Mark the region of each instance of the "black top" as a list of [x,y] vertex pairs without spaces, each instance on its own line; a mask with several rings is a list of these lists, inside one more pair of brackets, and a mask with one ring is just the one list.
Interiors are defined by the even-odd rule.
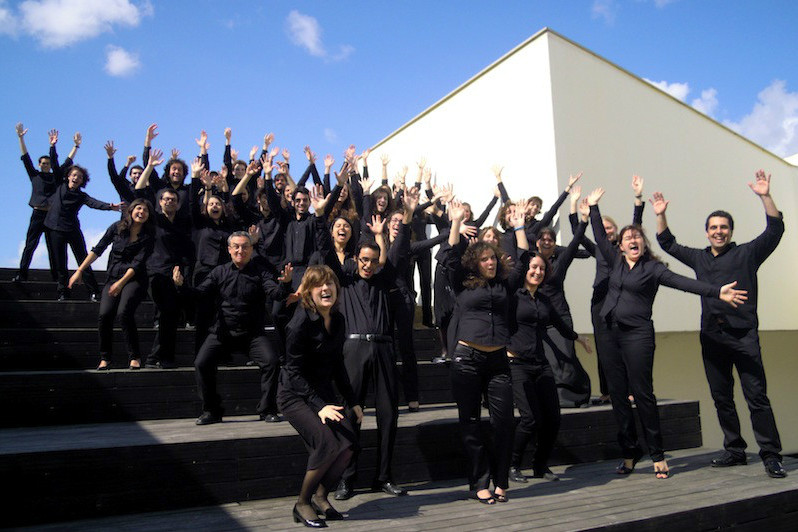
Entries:
[[332,385],[333,379],[347,406],[355,406],[356,400],[344,365],[342,349],[345,339],[345,321],[341,312],[333,311],[331,315],[331,329],[329,333],[325,327],[323,318],[314,311],[305,309],[300,303],[296,308],[293,317],[286,327],[286,356],[280,375],[278,396],[294,396],[302,399],[317,412],[329,404],[338,403]]
[[587,226],[587,222],[579,222],[571,242],[567,247],[557,246],[553,255],[549,260],[551,267],[545,282],[539,287],[538,292],[545,295],[551,302],[560,314],[567,317],[570,321],[570,309],[565,297],[564,288],[564,284],[568,269],[572,263]]
[[[536,219],[532,219],[525,222],[524,230],[528,241],[531,247],[537,241],[539,230],[550,225],[559,208],[569,195],[567,191],[563,191],[556,201],[540,220]],[[515,232],[511,227],[502,235],[501,242],[501,246],[504,252],[511,256],[513,260],[517,260],[517,242]],[[502,199],[504,203],[510,200],[502,183],[499,183],[499,189],[502,195]]]
[[117,173],[114,158],[112,157],[108,159],[107,166],[107,170],[111,181],[121,200],[127,202],[132,202],[136,197],[135,188],[134,184],[125,178],[127,167],[123,167],[122,173]]
[[519,357],[540,363],[548,364],[544,351],[543,340],[548,326],[553,326],[566,338],[570,340],[576,340],[578,335],[569,324],[564,321],[562,315],[557,311],[549,298],[539,291],[543,284],[532,298],[527,288],[523,288],[515,292],[512,302],[510,331],[511,335],[507,350]]
[[[591,305],[602,305],[608,291],[609,277],[609,265],[601,253],[597,253],[596,246],[593,242],[586,237],[582,237],[582,246],[596,259],[596,272],[593,285],[593,293],[591,299]],[[638,205],[634,206],[632,225],[642,225],[642,217],[645,204]],[[578,215],[573,213],[568,217],[573,230],[575,231],[578,224]],[[619,253],[617,241],[611,243],[618,254]]]
[[266,261],[274,267],[278,267],[283,261],[285,226],[288,221],[287,217],[277,215],[272,211],[268,218],[264,218],[258,208],[243,202],[241,194],[232,196],[232,203],[239,217],[245,226],[256,225],[259,230],[259,238],[255,246],[255,250],[259,258]]
[[149,275],[157,274],[168,275],[171,279],[173,268],[177,265],[183,267],[188,266],[194,261],[194,249],[191,239],[191,227],[189,219],[185,217],[176,216],[173,223],[162,213],[155,213],[155,219],[156,229],[154,250],[147,262],[147,270]]
[[329,231],[320,229],[325,226],[323,218],[313,216],[319,229],[316,231],[318,246],[327,263],[337,275],[341,286],[341,293],[339,297],[339,308],[345,318],[347,335],[354,334],[372,334],[391,335],[392,331],[389,309],[388,292],[396,285],[397,273],[396,264],[405,259],[409,250],[410,226],[403,224],[400,232],[388,253],[388,259],[385,265],[368,279],[363,279],[358,275],[356,262],[347,260],[342,266],[333,250]]
[[54,193],[50,198],[50,208],[45,219],[45,226],[50,229],[67,232],[80,229],[80,223],[78,219],[78,212],[83,205],[87,205],[91,208],[101,210],[112,210],[111,205],[91,197],[80,188],[74,190],[70,190],[67,182],[60,184]]
[[[30,155],[26,152],[21,158],[31,183],[32,188],[29,203],[30,207],[45,209],[49,208],[49,199],[55,191],[58,185],[63,181],[61,172],[42,172],[34,167]],[[58,165],[57,154],[55,147],[51,145],[49,154],[53,169]],[[65,161],[63,169],[72,165],[72,160],[68,157]]]
[[615,250],[612,244],[607,240],[598,206],[590,206],[590,218],[599,251],[610,265],[608,293],[600,314],[603,320],[609,316],[619,323],[631,326],[641,326],[651,322],[653,303],[660,284],[707,297],[719,297],[720,286],[714,286],[707,283],[682,276],[671,271],[661,262],[645,254],[631,269],[623,256]]
[[212,267],[230,262],[231,258],[227,248],[227,240],[233,230],[228,220],[224,220],[218,223],[206,215],[202,214],[201,209],[202,196],[199,195],[203,189],[201,182],[198,178],[192,178],[190,190],[190,206],[193,231],[193,240],[196,244],[196,261],[199,266]]
[[[396,289],[406,293],[415,294],[413,277],[415,257],[422,253],[427,252],[433,247],[447,241],[449,234],[449,230],[445,230],[435,237],[410,243],[409,251],[407,255],[399,259],[396,265],[397,272],[396,285]],[[398,239],[391,243],[389,249],[393,248]],[[412,231],[412,222],[410,226]]]
[[456,294],[456,300],[448,335],[448,344],[454,346],[461,340],[478,344],[493,346],[505,346],[510,339],[509,322],[510,301],[513,293],[522,285],[524,276],[529,263],[529,253],[525,249],[515,262],[506,280],[493,279],[482,286],[468,289],[464,287],[465,272],[461,262],[461,246],[451,246],[445,251],[443,259],[448,271],[450,282]]
[[99,257],[110,244],[111,248],[107,266],[108,281],[115,281],[123,277],[129,268],[135,269],[135,277],[140,279],[146,276],[146,262],[153,250],[155,237],[143,231],[139,231],[136,241],[131,241],[129,229],[120,235],[118,227],[121,222],[115,222],[109,226],[105,233],[91,251]]
[[758,294],[757,272],[760,266],[776,248],[784,232],[785,228],[782,216],[780,212],[778,217],[766,216],[766,227],[763,233],[750,242],[739,245],[732,242],[718,257],[713,255],[710,247],[703,249],[690,248],[677,244],[675,238],[668,229],[656,237],[663,250],[694,270],[699,280],[722,285],[737,281],[736,289],[748,291],[746,303],[735,308],[723,302],[702,296],[702,329],[711,322],[728,324],[732,328],[758,328],[757,306]]
[[235,337],[262,334],[265,321],[265,313],[266,305],[269,300],[284,300],[291,291],[291,283],[278,283],[274,275],[260,265],[251,260],[240,270],[233,262],[215,267],[203,282],[196,288],[196,292],[208,296],[216,296],[215,305],[217,312],[216,320],[210,330],[222,337]]
[[[148,186],[144,188],[150,190],[147,192],[138,192],[136,197],[143,197],[152,201],[157,212],[161,212],[159,200],[161,193],[164,189],[168,188],[176,192],[178,196],[180,204],[177,216],[190,217],[189,196],[189,186],[182,182],[178,187],[174,187],[171,183],[168,175],[164,174],[161,178],[154,169],[150,175]],[[143,151],[142,164],[146,168],[149,160],[150,148],[145,146]]]

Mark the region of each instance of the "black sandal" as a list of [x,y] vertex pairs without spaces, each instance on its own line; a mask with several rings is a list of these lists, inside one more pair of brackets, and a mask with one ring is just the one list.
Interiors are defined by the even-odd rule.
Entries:
[[507,503],[509,499],[508,498],[506,494],[502,494],[494,493],[495,500],[499,503]]
[[496,499],[492,496],[486,498],[482,498],[475,494],[474,498],[479,502],[483,504],[489,505],[493,505],[496,504]]

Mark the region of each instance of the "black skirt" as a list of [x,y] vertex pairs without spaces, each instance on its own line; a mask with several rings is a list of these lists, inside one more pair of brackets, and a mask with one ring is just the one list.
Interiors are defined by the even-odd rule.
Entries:
[[296,397],[290,399],[284,397],[279,406],[281,412],[302,438],[309,454],[307,469],[312,471],[347,449],[355,447],[356,437],[353,429],[347,417],[338,422],[328,421],[323,424],[316,411],[300,398]]

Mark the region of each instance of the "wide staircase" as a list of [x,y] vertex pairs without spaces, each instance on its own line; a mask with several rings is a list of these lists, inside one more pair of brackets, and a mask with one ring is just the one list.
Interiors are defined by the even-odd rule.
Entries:
[[[100,372],[94,370],[98,362],[96,322],[99,304],[89,302],[86,290],[79,286],[69,302],[56,302],[55,287],[46,271],[31,271],[29,282],[12,284],[13,270],[0,269],[0,447],[0,468],[7,494],[3,497],[2,526],[15,526],[279,497],[298,493],[307,457],[302,441],[288,423],[263,423],[254,412],[259,395],[259,369],[247,365],[244,354],[235,354],[230,364],[220,368],[218,386],[226,413],[223,424],[199,427],[193,423],[200,410],[193,368],[193,330],[178,331],[177,369],[128,371],[120,332],[116,330],[114,348],[116,369]],[[466,463],[450,388],[449,367],[428,362],[439,350],[436,331],[420,327],[415,331],[422,411],[409,414],[401,398],[399,429],[394,456],[394,479],[398,484],[466,478]],[[615,423],[609,406],[563,410],[563,419],[552,464],[576,464],[619,457]],[[702,446],[697,402],[661,401],[660,410],[666,449],[688,449]],[[368,487],[375,471],[376,424],[370,407],[363,425],[361,467],[356,487]],[[155,332],[153,304],[148,300],[141,304],[137,317],[143,354],[149,350]],[[96,272],[101,284],[105,273]]]

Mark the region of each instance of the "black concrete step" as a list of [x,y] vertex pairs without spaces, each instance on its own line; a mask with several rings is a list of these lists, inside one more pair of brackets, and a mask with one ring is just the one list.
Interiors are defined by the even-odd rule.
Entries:
[[[33,300],[52,301],[58,299],[57,286],[55,282],[30,281],[19,283],[13,283],[9,281],[0,281],[0,300],[18,301],[25,300]],[[74,287],[71,291],[70,298],[79,301],[84,301],[89,299],[90,293],[85,285],[81,284]],[[100,289],[102,289],[104,285],[100,283]]]
[[[48,282],[53,283],[51,275],[49,270],[41,269],[29,269],[27,281],[42,282]],[[0,282],[7,281],[11,281],[17,274],[17,268],[0,268]],[[107,272],[103,270],[93,270],[95,276],[98,282],[102,284],[107,277]],[[75,270],[70,270],[71,274]]]
[[[125,369],[105,371],[81,370],[14,372],[0,372],[0,388],[5,406],[0,412],[0,427],[33,426],[84,423],[103,423],[123,421],[183,418],[198,416],[201,410],[193,368],[179,368],[172,370],[148,369],[133,371]],[[231,415],[255,414],[255,408],[260,398],[260,375],[257,367],[247,366],[219,368],[218,389],[227,413]],[[420,400],[423,404],[452,402],[449,367],[425,362],[419,365],[419,386]],[[370,393],[365,404],[374,404]],[[400,403],[405,404],[403,396],[400,390]]]
[[[0,327],[7,329],[32,328],[88,328],[97,326],[99,311],[99,303],[75,299],[70,299],[63,302],[52,300],[43,301],[39,300],[0,300]],[[137,323],[143,326],[152,326],[155,315],[155,305],[150,301],[144,301],[139,306],[136,312]]]
[[[289,423],[265,424],[252,417],[230,417],[220,424],[197,428],[191,419],[0,430],[0,467],[5,485],[14,487],[4,497],[4,527],[109,515],[199,506],[286,496],[298,492],[308,458],[302,442]],[[394,481],[405,483],[466,477],[466,465],[455,408],[426,408],[417,414],[401,414],[393,461]],[[615,423],[609,406],[565,411],[551,465],[581,463],[620,457],[615,439]],[[659,401],[665,448],[670,449],[696,448],[702,445],[697,402]],[[357,488],[366,488],[374,477],[377,436],[373,412],[367,411],[361,442],[363,449]],[[531,456],[527,455],[524,466],[528,468]],[[483,420],[484,430],[489,431],[489,424]]]

